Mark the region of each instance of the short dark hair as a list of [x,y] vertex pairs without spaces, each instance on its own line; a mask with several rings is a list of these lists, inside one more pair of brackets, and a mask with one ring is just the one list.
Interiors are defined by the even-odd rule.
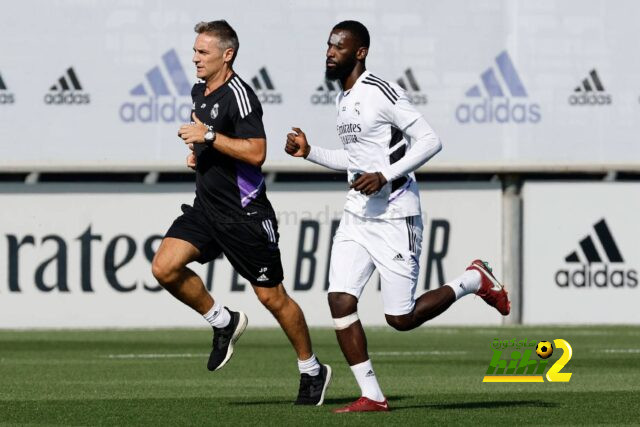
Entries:
[[359,47],[364,47],[369,48],[370,44],[370,38],[369,33],[366,27],[361,23],[357,21],[351,20],[347,20],[339,23],[334,26],[332,30],[344,30],[350,32],[354,37]]
[[237,55],[239,48],[239,42],[237,34],[234,29],[230,26],[226,20],[215,20],[217,21],[201,22],[195,25],[194,30],[197,34],[210,33],[219,39],[219,47],[224,50],[231,48],[235,51],[230,63],[232,65]]

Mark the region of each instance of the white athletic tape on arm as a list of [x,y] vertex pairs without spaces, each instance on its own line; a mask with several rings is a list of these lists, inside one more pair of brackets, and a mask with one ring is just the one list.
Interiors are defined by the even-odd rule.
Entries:
[[359,320],[359,318],[357,312],[355,312],[351,314],[341,318],[333,318],[334,323],[335,327],[335,330],[343,330],[347,328],[351,325]]

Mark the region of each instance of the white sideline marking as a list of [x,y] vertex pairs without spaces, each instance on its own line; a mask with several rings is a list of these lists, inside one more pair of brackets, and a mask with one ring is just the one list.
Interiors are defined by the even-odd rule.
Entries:
[[600,352],[609,353],[640,353],[640,349],[602,349],[604,350],[600,350]]
[[467,354],[467,351],[415,351],[411,352],[391,351],[386,352],[369,352],[370,355],[379,356],[410,356],[433,355],[456,355]]
[[146,353],[141,354],[111,354],[104,357],[111,359],[149,359],[172,358],[189,358],[209,356],[209,354],[195,354],[191,353],[173,354],[162,354]]
[[[139,354],[110,354],[102,357],[113,359],[154,359],[177,358],[193,358],[208,357],[208,354],[184,353],[169,354],[155,353],[143,353]],[[467,354],[467,351],[439,351],[415,351],[411,352],[393,351],[369,352],[370,355],[377,356],[414,356],[437,355],[435,356],[444,355],[458,355]]]

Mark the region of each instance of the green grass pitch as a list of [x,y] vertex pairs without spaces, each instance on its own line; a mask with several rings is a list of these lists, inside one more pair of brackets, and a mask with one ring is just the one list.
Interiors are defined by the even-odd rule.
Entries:
[[[332,329],[312,329],[314,349],[321,361],[333,365],[334,377],[323,407],[293,407],[299,379],[294,354],[281,330],[249,328],[238,343],[234,357],[224,369],[212,374],[205,369],[211,336],[206,327],[196,330],[108,331],[0,331],[0,424],[97,425],[401,425],[468,424],[484,425],[545,424],[636,424],[640,422],[638,403],[640,387],[640,327],[543,327],[461,328],[425,326],[409,333],[400,333],[387,328],[368,328],[369,348],[379,380],[392,408],[390,413],[332,414],[331,410],[359,397],[358,388],[339,350]],[[563,371],[574,373],[569,383],[491,384],[481,382],[492,355],[490,344],[495,338],[548,340],[563,338],[571,344],[574,356]],[[554,352],[551,361],[557,359],[560,352]]]

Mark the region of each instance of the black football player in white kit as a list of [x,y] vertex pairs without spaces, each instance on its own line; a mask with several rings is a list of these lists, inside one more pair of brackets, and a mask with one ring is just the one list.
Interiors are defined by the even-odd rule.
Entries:
[[276,318],[296,351],[301,379],[296,404],[321,405],[331,378],[331,367],[319,363],[312,350],[308,328],[302,311],[295,301],[289,297],[282,284],[283,274],[278,241],[278,227],[274,211],[267,197],[264,177],[260,171],[266,155],[266,137],[262,120],[262,107],[254,92],[233,70],[232,66],[238,52],[239,44],[237,34],[225,20],[197,23],[193,59],[201,82],[194,85],[192,91],[193,106],[192,123],[181,126],[178,135],[192,151],[187,158],[187,165],[196,170],[196,195],[193,206],[182,205],[182,213],[168,230],[153,260],[152,271],[159,283],[175,297],[202,315],[213,328],[213,347],[207,367],[212,371],[222,368],[232,356],[234,345],[247,326],[247,317],[243,312],[229,310],[208,293],[200,277],[186,266],[191,262],[207,263],[223,253],[238,273],[250,282],[259,300]]
[[388,82],[366,70],[365,63],[370,43],[369,33],[364,25],[356,21],[344,21],[337,24],[330,33],[326,55],[326,78],[340,81],[342,88],[336,99],[338,136],[344,149],[332,150],[309,144],[303,131],[296,127],[287,137],[285,152],[332,169],[347,172],[350,187],[341,221],[333,242],[330,264],[328,299],[340,347],[361,389],[361,398],[335,412],[389,411],[389,405],[380,388],[367,352],[367,341],[358,314],[358,300],[367,282],[376,268],[380,274],[384,312],[388,324],[400,331],[410,330],[439,315],[458,299],[470,293],[477,294],[504,316],[511,311],[507,293],[493,275],[487,263],[475,259],[462,275],[437,289],[429,291],[415,299],[423,230],[420,200],[414,171],[442,149],[441,142],[429,124],[410,102],[406,92],[394,83]]

